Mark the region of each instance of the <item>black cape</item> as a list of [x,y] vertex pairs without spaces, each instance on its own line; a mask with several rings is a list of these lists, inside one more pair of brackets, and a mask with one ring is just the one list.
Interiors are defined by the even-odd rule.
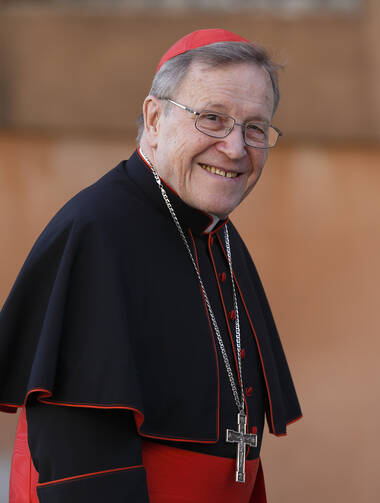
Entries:
[[[0,407],[8,413],[23,405],[30,394],[36,393],[43,402],[105,408],[133,409],[139,433],[143,436],[172,441],[215,443],[220,439],[225,424],[236,426],[236,410],[226,373],[193,267],[148,167],[136,151],[130,160],[122,162],[93,185],[82,191],[65,205],[49,223],[31,251],[0,314]],[[248,414],[254,418],[261,403],[265,406],[269,430],[277,435],[286,434],[286,425],[302,416],[283,351],[264,291],[247,249],[230,221],[221,222],[211,233],[204,232],[211,222],[207,214],[189,207],[168,188],[169,195],[195,254],[232,362],[236,356],[231,340],[234,313],[223,238],[223,226],[228,224],[234,270],[239,289],[239,306],[248,356],[243,360]],[[259,416],[250,423],[261,423]]]

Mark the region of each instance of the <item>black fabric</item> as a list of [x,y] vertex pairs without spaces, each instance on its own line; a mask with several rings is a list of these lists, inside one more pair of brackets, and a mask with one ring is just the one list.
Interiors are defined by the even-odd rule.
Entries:
[[38,488],[37,493],[40,503],[81,503],[85,502],[98,503],[110,502],[115,503],[124,503],[128,502],[139,503],[148,503],[149,499],[146,487],[146,480],[144,468],[136,468],[127,470],[119,471],[96,475],[89,477],[79,478]]
[[39,483],[85,474],[126,467],[142,465],[141,440],[136,434],[136,427],[132,412],[123,410],[106,410],[89,408],[61,406],[42,404],[34,399],[28,402],[26,408],[28,431],[28,442],[34,465],[39,474]]
[[[0,401],[4,408],[21,405],[28,393],[43,390],[44,400],[59,403],[129,408],[134,410],[139,432],[144,436],[165,439],[219,443],[218,455],[235,456],[235,449],[224,441],[224,425],[235,427],[236,409],[198,283],[193,268],[149,169],[136,152],[128,162],[122,162],[96,183],[69,201],[50,223],[35,244],[0,315]],[[253,400],[247,399],[250,426],[262,425],[262,415],[256,405],[266,396],[268,424],[275,434],[285,434],[287,423],[299,417],[301,413],[288,368],[264,292],[250,257],[234,226],[228,221],[235,273],[255,328],[257,343],[240,298],[240,306],[248,351],[244,365],[250,377],[248,382],[257,394]],[[189,239],[193,238],[202,274],[207,275],[207,283],[230,358],[234,362],[233,349],[227,327],[230,322],[218,296],[218,274],[229,269],[218,236],[223,236],[223,227],[212,232],[215,241],[212,247],[203,232],[211,222],[209,216],[184,204],[170,189],[169,195]],[[227,312],[232,306],[231,292],[222,284]],[[210,269],[210,260],[215,262],[214,277]]]
[[[234,308],[232,286],[229,275],[228,265],[217,239],[210,236],[195,236],[193,241],[197,244],[195,250],[203,280],[207,286],[208,295],[212,302],[214,313],[219,323],[225,346],[229,353],[231,362],[233,362],[232,345],[231,339],[235,339],[235,322],[228,317]],[[265,385],[261,368],[259,355],[257,349],[242,302],[239,297],[238,304],[240,316],[241,346],[244,350],[246,355],[242,362],[245,388],[253,388],[252,396],[245,396],[248,412],[248,430],[253,426],[257,428],[258,442],[257,448],[250,448],[246,458],[253,459],[259,457],[261,447],[264,424]],[[227,428],[237,428],[237,422],[236,407],[224,363],[218,347],[217,349],[220,381],[219,429],[220,433],[218,441],[214,444],[205,444],[177,442],[176,447],[219,456],[232,457],[236,456],[236,445],[225,443],[225,432]],[[217,279],[223,272],[226,279],[222,282]],[[238,381],[236,367],[233,366],[235,380]],[[216,269],[217,275],[214,270],[214,262]],[[225,316],[224,307],[228,315]]]

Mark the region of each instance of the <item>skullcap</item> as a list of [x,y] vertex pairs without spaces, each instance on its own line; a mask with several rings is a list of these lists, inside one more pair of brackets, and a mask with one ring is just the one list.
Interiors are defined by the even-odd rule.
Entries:
[[215,29],[204,29],[195,31],[186,35],[173,44],[163,56],[158,64],[157,71],[158,72],[163,64],[167,61],[180,54],[182,54],[190,50],[209,45],[218,42],[249,42],[248,40],[232,32],[222,29],[217,28]]

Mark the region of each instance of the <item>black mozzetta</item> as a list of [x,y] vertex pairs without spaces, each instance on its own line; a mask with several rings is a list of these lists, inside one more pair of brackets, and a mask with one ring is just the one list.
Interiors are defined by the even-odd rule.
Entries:
[[[158,440],[179,442],[178,446],[235,458],[235,445],[225,443],[225,430],[236,426],[237,410],[197,278],[183,243],[178,234],[149,168],[136,151],[130,159],[122,162],[97,182],[81,192],[66,204],[51,221],[36,242],[21,271],[0,316],[0,404],[4,410],[15,410],[33,393],[43,402],[54,404],[129,409],[134,413],[137,429],[141,435]],[[262,286],[247,249],[230,221],[223,221],[209,234],[205,232],[210,223],[209,215],[187,206],[167,187],[170,199],[193,250],[237,378],[235,353],[232,342],[234,328],[232,291],[223,241],[223,226],[228,224],[234,271],[238,286],[238,299],[244,356],[243,371],[249,429],[256,427],[259,439],[257,450],[253,448],[248,456],[257,457],[260,449],[265,409],[270,430],[277,435],[286,434],[286,425],[300,417],[301,413],[284,354]]]

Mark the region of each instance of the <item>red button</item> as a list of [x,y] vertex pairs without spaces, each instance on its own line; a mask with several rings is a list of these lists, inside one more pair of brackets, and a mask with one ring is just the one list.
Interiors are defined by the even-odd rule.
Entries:
[[257,434],[257,428],[256,426],[252,426],[251,429],[251,433],[253,434]]
[[228,315],[230,320],[233,321],[236,319],[236,314],[235,310],[231,310],[233,311],[230,311],[229,315]]
[[249,386],[251,387],[247,387],[246,386],[245,391],[247,397],[251,397],[253,393],[253,387]]
[[223,282],[226,280],[226,274],[224,271],[223,273],[219,273],[219,279],[222,283]]
[[241,359],[244,359],[246,354],[246,352],[244,348],[242,348],[241,351]]

